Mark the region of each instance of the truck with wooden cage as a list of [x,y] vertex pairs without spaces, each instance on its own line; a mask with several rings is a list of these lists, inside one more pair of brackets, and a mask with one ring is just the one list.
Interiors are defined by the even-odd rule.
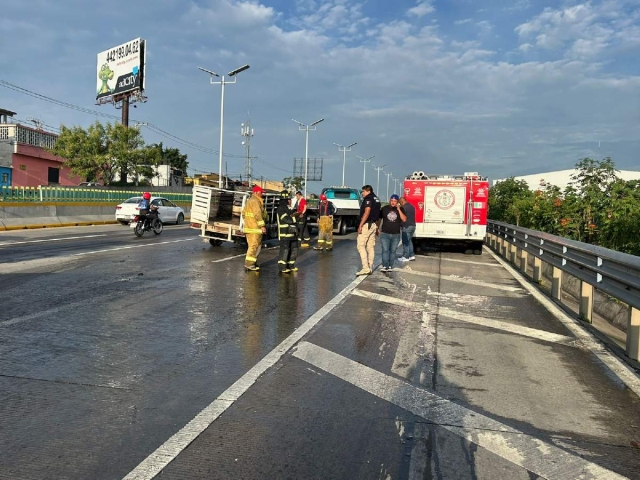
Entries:
[[[232,242],[245,245],[244,221],[241,214],[247,201],[252,192],[240,190],[230,190],[196,184],[193,189],[190,226],[200,231],[200,236],[208,240],[212,246],[219,246],[226,242]],[[263,240],[275,239],[278,235],[277,216],[277,210],[279,199],[279,193],[263,193],[266,216],[265,221],[267,232]]]

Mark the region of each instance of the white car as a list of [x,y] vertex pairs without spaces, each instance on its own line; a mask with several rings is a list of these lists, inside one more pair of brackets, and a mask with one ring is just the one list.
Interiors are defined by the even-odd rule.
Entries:
[[[183,209],[165,198],[152,196],[150,203],[159,207],[159,218],[164,223],[175,223],[179,225],[183,223],[185,217]],[[124,202],[116,206],[115,220],[123,224],[128,224],[133,217],[139,212],[138,204],[142,199],[142,197],[133,197],[128,199]]]

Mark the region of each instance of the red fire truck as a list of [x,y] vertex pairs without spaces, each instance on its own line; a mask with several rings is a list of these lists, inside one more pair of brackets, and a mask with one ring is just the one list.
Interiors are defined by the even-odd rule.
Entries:
[[463,244],[466,248],[466,253],[480,255],[486,231],[488,206],[489,183],[487,178],[479,176],[477,172],[467,172],[462,175],[430,175],[423,172],[415,172],[404,180],[404,196],[416,209],[416,229],[413,241],[419,244]]

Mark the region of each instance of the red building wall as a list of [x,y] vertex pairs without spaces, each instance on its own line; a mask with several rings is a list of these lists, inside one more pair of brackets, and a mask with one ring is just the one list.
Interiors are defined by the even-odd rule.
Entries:
[[48,181],[49,167],[60,169],[59,178],[59,186],[75,186],[85,180],[80,177],[73,175],[69,169],[63,166],[64,159],[53,155],[43,148],[29,145],[18,144],[17,149],[17,153],[13,154],[12,159],[13,171],[12,186],[26,186],[35,187],[41,185],[49,185]]

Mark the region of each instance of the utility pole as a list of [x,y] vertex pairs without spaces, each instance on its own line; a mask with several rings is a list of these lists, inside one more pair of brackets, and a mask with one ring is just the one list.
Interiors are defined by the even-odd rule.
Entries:
[[379,167],[375,167],[374,165],[374,168],[377,172],[377,181],[376,194],[380,195],[379,194],[379,187],[380,173],[383,169],[386,164]]
[[241,134],[245,139],[241,142],[245,147],[246,156],[245,169],[244,173],[250,187],[251,184],[252,172],[252,161],[253,157],[251,157],[250,152],[250,143],[251,139],[254,135],[254,131],[250,125],[250,118],[248,118],[246,123],[241,124]]
[[306,200],[307,192],[308,175],[309,143],[309,131],[316,131],[316,125],[325,120],[323,118],[316,121],[309,125],[306,125],[294,119],[291,120],[299,125],[299,131],[306,131],[305,152],[305,163],[304,186],[304,197]]
[[365,159],[364,157],[358,156],[356,157],[360,159],[360,162],[364,164],[363,169],[363,185],[366,185],[366,164],[370,162],[375,156],[376,155],[372,156],[371,156]]
[[355,146],[358,142],[355,142],[345,147],[345,146],[335,143],[333,144],[338,147],[339,151],[343,151],[343,165],[342,180],[342,184],[341,186],[345,187],[345,179],[346,157],[346,153],[347,151],[351,151],[351,147]]

